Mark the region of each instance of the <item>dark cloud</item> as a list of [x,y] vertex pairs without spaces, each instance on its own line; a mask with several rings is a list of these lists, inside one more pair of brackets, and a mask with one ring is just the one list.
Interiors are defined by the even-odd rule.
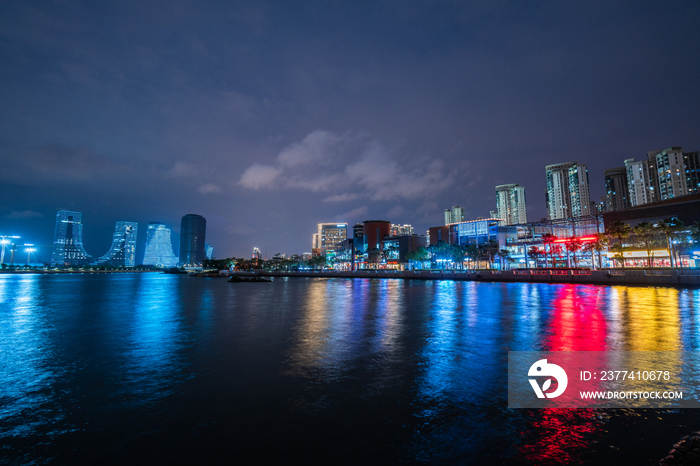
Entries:
[[574,159],[589,166],[593,199],[603,194],[603,170],[652,150],[676,145],[699,151],[700,89],[697,85],[700,57],[697,2],[519,2],[506,0],[489,2],[226,2],[5,2],[0,5],[0,103],[0,233],[40,237],[30,242],[50,245],[56,209],[67,208],[84,211],[86,246],[95,255],[107,250],[115,220],[139,221],[143,240],[147,221],[164,221],[178,230],[181,215],[198,212],[208,218],[208,239],[218,255],[248,255],[254,245],[268,252],[307,252],[316,222],[362,220],[364,216],[414,224],[418,233],[442,221],[442,209],[462,204],[470,217],[484,216],[495,207],[494,185],[516,182],[526,187],[530,218],[544,217],[544,165]]

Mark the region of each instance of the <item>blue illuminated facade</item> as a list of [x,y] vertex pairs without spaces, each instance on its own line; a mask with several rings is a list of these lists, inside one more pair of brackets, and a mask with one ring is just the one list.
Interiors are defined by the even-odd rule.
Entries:
[[109,251],[98,259],[94,264],[97,265],[110,265],[116,267],[135,267],[135,256],[137,233],[138,226],[137,222],[118,221],[115,227],[115,231],[113,235],[113,241]]
[[79,266],[87,264],[92,258],[85,250],[83,246],[82,235],[82,213],[80,212],[62,210],[57,213],[51,265]]
[[164,224],[156,222],[150,222],[148,226],[145,251],[143,261],[143,265],[150,265],[166,267],[177,267],[178,259],[173,252],[171,240],[171,230]]

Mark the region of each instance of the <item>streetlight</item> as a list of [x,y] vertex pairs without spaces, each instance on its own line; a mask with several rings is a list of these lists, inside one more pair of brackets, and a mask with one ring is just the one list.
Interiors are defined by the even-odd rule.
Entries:
[[10,239],[18,239],[21,237],[19,236],[0,236],[0,245],[2,246],[2,250],[0,254],[0,264],[4,264],[5,249],[6,245],[10,244],[9,238]]
[[34,245],[32,244],[25,244],[24,246],[28,248],[25,250],[27,253],[27,260],[26,265],[29,266],[30,258],[31,253],[35,251],[35,248],[31,247]]

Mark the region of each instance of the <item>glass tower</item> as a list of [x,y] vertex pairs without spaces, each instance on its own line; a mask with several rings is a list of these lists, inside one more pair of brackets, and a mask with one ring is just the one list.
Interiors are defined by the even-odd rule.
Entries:
[[200,215],[192,214],[188,214],[183,217],[181,221],[180,238],[180,248],[179,261],[182,266],[191,267],[201,267],[202,263],[206,258],[205,245],[206,219]]
[[143,265],[153,265],[167,267],[174,267],[178,264],[178,259],[173,252],[171,240],[171,230],[165,224],[154,222],[150,222],[148,226],[146,244]]
[[92,258],[85,250],[83,246],[82,235],[82,213],[78,212],[61,210],[57,213],[51,265],[55,265],[78,266],[87,264]]
[[110,250],[95,262],[99,265],[104,265],[108,264],[117,267],[135,267],[135,254],[138,224],[136,222],[118,221],[115,227],[115,231],[113,235],[113,241]]

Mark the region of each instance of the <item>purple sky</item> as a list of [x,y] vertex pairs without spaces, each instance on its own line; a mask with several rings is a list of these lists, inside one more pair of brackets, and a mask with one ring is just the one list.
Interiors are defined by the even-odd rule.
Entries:
[[599,2],[325,1],[301,2],[161,2],[13,1],[0,3],[0,235],[14,234],[40,246],[39,260],[49,260],[57,209],[83,211],[85,247],[94,256],[107,252],[116,220],[139,221],[139,262],[142,258],[147,222],[160,221],[172,226],[177,240],[181,216],[193,212],[207,217],[207,239],[218,257],[250,256],[255,245],[267,254],[308,252],[317,222],[356,222],[371,218],[413,224],[419,234],[443,221],[443,209],[460,204],[473,219],[495,209],[495,185],[509,183],[525,185],[530,221],[546,216],[544,165],[569,161],[588,164],[593,200],[603,195],[603,169],[621,166],[625,158],[643,158],[647,151],[674,146],[700,151],[700,4],[696,1],[609,1]]

